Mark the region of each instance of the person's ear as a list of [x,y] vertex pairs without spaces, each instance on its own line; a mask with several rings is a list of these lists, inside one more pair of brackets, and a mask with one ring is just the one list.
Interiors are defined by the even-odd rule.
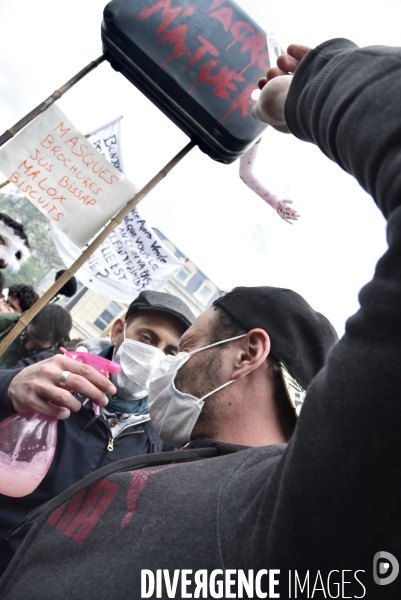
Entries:
[[266,359],[270,352],[270,337],[264,330],[258,328],[250,331],[245,337],[240,340],[240,349],[235,358],[234,372],[231,378],[235,380],[256,369],[267,360]]
[[117,341],[121,334],[123,333],[124,329],[125,322],[122,318],[118,318],[114,323],[112,327],[111,334],[111,340],[113,345],[116,346]]

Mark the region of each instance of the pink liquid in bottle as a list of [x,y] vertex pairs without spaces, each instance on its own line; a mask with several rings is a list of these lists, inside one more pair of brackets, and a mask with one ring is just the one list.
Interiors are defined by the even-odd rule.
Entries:
[[51,464],[55,452],[57,437],[57,420],[37,413],[18,413],[3,421],[0,425],[0,493],[13,497],[21,497],[32,493],[38,486],[46,474]]
[[[39,485],[49,470],[56,449],[58,420],[38,413],[21,412],[10,417],[0,423],[0,493],[13,497],[23,497],[33,492]],[[104,358],[87,353],[69,352],[61,348],[65,355],[80,362],[88,364],[107,377],[112,373],[117,373],[121,370],[121,366]],[[94,404],[95,413],[99,414],[99,406]]]

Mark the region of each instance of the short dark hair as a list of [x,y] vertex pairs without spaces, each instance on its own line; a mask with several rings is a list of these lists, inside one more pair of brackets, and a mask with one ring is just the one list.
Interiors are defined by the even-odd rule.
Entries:
[[14,284],[9,287],[8,296],[17,298],[23,312],[27,310],[33,306],[39,298],[39,296],[31,284]]
[[[275,359],[270,356],[268,358],[268,367],[273,376],[273,399],[276,413],[279,421],[286,431],[293,432],[296,422],[296,417],[285,390],[280,367]],[[220,306],[215,304],[213,308],[216,313],[217,318],[214,324],[209,341],[210,344],[223,340],[246,334],[247,332],[239,323]],[[224,343],[219,348],[224,348]]]
[[23,239],[26,246],[29,247],[28,237],[22,224],[18,222],[8,215],[4,213],[0,213],[0,220],[7,226],[13,229],[16,235]]
[[[246,330],[230,315],[221,307],[218,305],[213,305],[213,308],[217,316],[217,321],[215,321],[209,342],[211,344],[226,339],[247,334]],[[219,347],[223,348],[224,344]]]
[[127,327],[135,320],[139,317],[143,316],[145,314],[149,314],[145,312],[147,311],[138,312],[139,312],[128,314],[130,315],[126,314],[125,317],[119,317],[122,318],[125,322]]
[[32,336],[39,340],[47,342],[53,346],[58,344],[67,336],[71,329],[72,325],[72,320],[69,312],[57,304],[48,304],[33,318],[30,324]]

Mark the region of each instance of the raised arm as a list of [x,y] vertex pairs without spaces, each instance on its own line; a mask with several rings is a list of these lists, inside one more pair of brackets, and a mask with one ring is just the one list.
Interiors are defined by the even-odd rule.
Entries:
[[[333,349],[326,366],[311,384],[293,438],[266,492],[266,499],[275,496],[275,502],[267,501],[267,513],[260,514],[258,526],[266,531],[266,542],[253,547],[252,552],[263,554],[265,568],[297,569],[303,571],[313,568],[328,572],[333,569],[364,570],[368,598],[394,598],[400,596],[400,582],[380,589],[372,580],[373,555],[384,549],[401,559],[401,434],[401,207],[401,49],[381,47],[358,48],[348,40],[336,39],[325,43],[307,53],[296,69],[294,76],[283,75],[264,82],[259,106],[254,113],[257,117],[261,111],[271,124],[282,130],[286,128],[299,138],[317,144],[324,153],[355,177],[364,189],[369,192],[388,220],[388,250],[379,262],[373,279],[360,293],[360,310],[347,322],[345,335]],[[349,573],[354,584],[346,587],[345,597],[362,597],[363,589]]]

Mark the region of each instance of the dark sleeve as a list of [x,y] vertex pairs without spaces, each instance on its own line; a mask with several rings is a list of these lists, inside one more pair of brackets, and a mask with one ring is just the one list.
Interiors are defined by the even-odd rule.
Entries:
[[[286,121],[292,132],[300,138],[315,143],[328,156],[356,178],[363,188],[369,192],[388,220],[387,230],[388,250],[378,263],[372,281],[360,291],[360,310],[347,321],[345,335],[332,349],[325,367],[311,384],[293,437],[283,458],[264,491],[266,508],[274,494],[275,502],[267,520],[261,511],[259,518],[260,539],[252,551],[263,552],[266,568],[320,569],[366,569],[366,581],[371,581],[374,553],[384,550],[401,558],[401,220],[401,49],[374,47],[360,49],[350,42],[341,39],[327,42],[309,53],[296,71],[286,105]],[[401,597],[399,586],[397,592],[388,585],[378,597]]]
[[295,73],[288,96],[285,109],[286,122],[292,133],[303,140],[315,143],[329,157],[357,179],[360,184],[374,199],[386,218],[399,204],[399,194],[401,186],[401,155],[400,150],[401,128],[400,99],[401,49],[382,46],[359,48],[349,40],[336,39],[324,43],[308,53]]
[[8,398],[8,389],[12,379],[23,369],[16,369],[18,368],[10,369],[4,369],[0,367],[0,420],[3,420],[16,412]]
[[19,319],[21,315],[13,313],[0,313],[0,339],[3,339],[6,335],[13,327]]
[[23,368],[44,360],[45,360],[54,356],[53,352],[45,351],[34,355],[20,360],[16,363],[15,368]]

